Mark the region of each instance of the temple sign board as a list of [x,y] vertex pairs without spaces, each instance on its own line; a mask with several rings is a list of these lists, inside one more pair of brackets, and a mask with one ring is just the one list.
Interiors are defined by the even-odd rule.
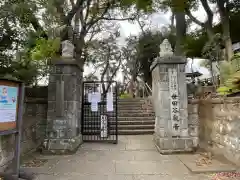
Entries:
[[23,109],[24,103],[23,105],[24,97],[24,83],[21,82],[16,80],[4,79],[0,79],[0,136],[11,135],[15,135],[15,146],[14,150],[15,150],[14,154],[13,165],[13,170],[11,176],[15,178],[19,178],[20,160],[20,152],[21,148],[20,147],[21,137],[22,123]]

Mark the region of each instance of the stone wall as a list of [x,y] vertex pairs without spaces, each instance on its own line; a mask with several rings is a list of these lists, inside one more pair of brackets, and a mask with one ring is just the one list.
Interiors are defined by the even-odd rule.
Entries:
[[[23,125],[21,145],[21,155],[25,155],[25,154],[35,150],[43,141],[45,134],[45,129],[47,113],[47,87],[38,87],[36,88],[26,88],[25,101],[24,108]],[[15,141],[14,140],[14,135],[10,135],[6,136],[0,136],[0,172],[4,169],[9,165],[10,165],[13,157]]]
[[200,133],[199,135],[202,147],[212,151],[214,154],[218,154],[223,155],[229,160],[236,164],[240,165],[240,110],[239,112],[240,104],[240,98],[231,98],[227,97],[229,98],[221,99],[217,98],[209,100],[203,100],[199,101],[199,110]]
[[189,100],[188,103],[188,133],[190,137],[193,141],[193,143],[194,147],[198,147],[199,143],[199,123],[198,110],[199,104],[198,106],[198,101],[194,100]]

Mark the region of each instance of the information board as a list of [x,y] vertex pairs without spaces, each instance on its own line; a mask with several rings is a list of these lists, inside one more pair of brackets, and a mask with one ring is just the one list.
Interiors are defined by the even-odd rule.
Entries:
[[0,131],[5,131],[12,130],[17,128],[17,122],[16,124],[17,117],[18,105],[19,87],[19,83],[17,83],[9,81],[4,80],[0,80]]
[[[5,78],[1,79],[0,80],[0,136],[10,135],[11,134],[15,136],[15,138],[14,159],[12,161],[13,164],[11,173],[1,173],[0,171],[0,175],[5,179],[8,177],[12,179],[18,179],[23,177],[21,176],[23,176],[27,177],[25,172],[20,173],[20,153],[21,149],[20,144],[21,146],[22,118],[23,114],[24,98],[24,83],[23,83],[19,81],[8,79],[3,79]],[[25,179],[27,178],[22,178]]]

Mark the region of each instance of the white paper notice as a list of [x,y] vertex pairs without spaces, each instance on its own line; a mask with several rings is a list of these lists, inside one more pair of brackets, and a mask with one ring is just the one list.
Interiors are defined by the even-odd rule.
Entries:
[[88,97],[88,102],[91,102],[91,94],[93,93],[88,93],[87,97],[88,95],[87,99]]
[[90,95],[91,101],[92,103],[96,103],[94,102],[99,103],[101,100],[101,94],[98,92],[94,92]]
[[108,112],[113,111],[113,93],[112,92],[108,92],[107,95],[107,110]]
[[98,103],[96,102],[92,102],[91,105],[91,111],[93,112],[97,112],[98,110]]

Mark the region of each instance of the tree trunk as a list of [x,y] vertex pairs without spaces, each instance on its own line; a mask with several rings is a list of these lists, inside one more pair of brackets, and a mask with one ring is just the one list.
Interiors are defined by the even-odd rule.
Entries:
[[134,97],[134,78],[132,75],[132,77],[129,84],[129,93],[130,97]]
[[232,43],[232,41],[230,35],[230,25],[229,18],[228,1],[226,1],[226,7],[225,5],[225,1],[221,0],[217,0],[217,3],[220,15],[221,22],[222,26],[223,36],[225,47],[225,54],[226,60],[230,61],[233,56]]
[[224,36],[224,40],[225,48],[225,54],[226,52],[225,56],[228,61],[232,61],[231,60],[233,56],[232,43],[232,39],[231,41],[230,35],[228,35],[224,33],[223,32]]
[[171,22],[170,28],[172,29],[170,29],[173,34],[174,31],[174,23],[175,15],[172,9]]
[[185,13],[183,12],[178,11],[173,14],[175,14],[176,22],[176,40],[175,55],[179,56],[183,56],[184,54],[184,49],[183,44],[184,46],[184,41],[186,34],[186,24]]

